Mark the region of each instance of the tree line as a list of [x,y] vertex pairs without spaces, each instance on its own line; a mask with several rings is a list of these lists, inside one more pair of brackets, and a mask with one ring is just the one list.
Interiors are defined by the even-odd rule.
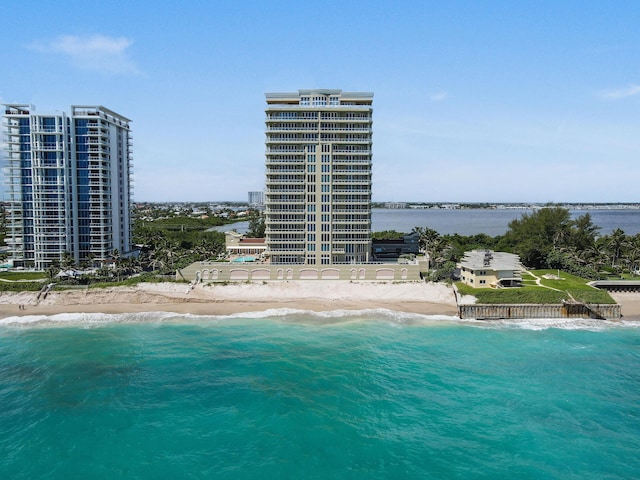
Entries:
[[420,234],[420,246],[430,257],[431,279],[438,280],[449,279],[465,251],[476,249],[489,249],[517,254],[525,266],[534,269],[559,269],[589,279],[603,279],[611,276],[638,275],[640,266],[640,234],[628,235],[622,230],[618,228],[608,235],[600,235],[600,227],[594,224],[590,214],[586,213],[573,219],[568,209],[560,207],[545,207],[530,213],[525,213],[521,217],[510,222],[504,235],[492,237],[484,234],[470,236],[452,235],[441,235],[435,230],[425,227],[415,227],[413,231]]
[[[449,280],[465,252],[474,249],[488,249],[518,254],[523,264],[532,269],[559,269],[589,279],[600,279],[615,275],[637,276],[640,269],[640,234],[630,235],[618,228],[609,235],[600,235],[600,227],[594,224],[589,212],[572,220],[569,210],[561,207],[545,207],[511,221],[505,234],[493,237],[485,234],[466,236],[455,234],[442,235],[429,227],[416,227],[411,231],[419,234],[420,248],[428,254],[430,259],[430,280]],[[225,252],[225,236],[222,232],[212,231],[211,227],[217,220],[205,220],[186,217],[175,217],[167,220],[143,221],[139,218],[134,221],[134,244],[140,246],[139,255],[123,257],[122,252],[114,251],[109,262],[93,273],[90,281],[118,281],[136,274],[147,272],[153,275],[174,275],[177,270],[197,261],[224,259]],[[86,259],[82,265],[76,265],[72,256],[66,253],[60,262],[52,264],[47,273],[53,279],[59,272],[92,266],[92,259]],[[251,219],[248,237],[264,237],[264,218],[255,214]],[[372,238],[401,238],[405,234],[392,231],[372,233]]]

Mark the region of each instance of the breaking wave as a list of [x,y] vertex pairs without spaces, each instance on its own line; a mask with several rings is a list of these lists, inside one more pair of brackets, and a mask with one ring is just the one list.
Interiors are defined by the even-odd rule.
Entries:
[[132,324],[147,323],[151,324],[196,323],[200,325],[243,322],[248,323],[254,320],[270,320],[282,323],[319,326],[339,325],[357,322],[382,322],[394,326],[437,326],[454,325],[478,328],[503,329],[544,330],[550,329],[599,331],[615,328],[640,328],[640,320],[633,319],[614,321],[579,318],[477,320],[473,319],[460,319],[456,316],[446,315],[428,315],[396,311],[381,308],[356,310],[335,310],[318,312],[288,308],[262,310],[224,315],[211,315],[179,314],[171,312],[146,312],[113,314],[101,313],[67,313],[51,315],[34,315],[6,317],[0,320],[0,327],[62,327],[67,326],[91,328],[116,324]]

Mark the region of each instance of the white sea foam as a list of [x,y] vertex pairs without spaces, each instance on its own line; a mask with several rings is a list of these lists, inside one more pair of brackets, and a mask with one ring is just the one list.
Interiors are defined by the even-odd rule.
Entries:
[[143,312],[141,313],[126,313],[118,314],[96,313],[65,313],[50,315],[37,315],[15,316],[0,319],[0,326],[80,326],[84,325],[89,326],[93,326],[117,323],[131,323],[160,322],[177,315],[169,312]]
[[465,320],[460,322],[486,328],[513,328],[537,331],[551,329],[600,331],[615,328],[625,327],[630,328],[636,328],[640,327],[640,321],[628,321],[624,320],[618,321],[590,319],[591,318],[539,318],[537,319],[511,319],[489,320]]
[[640,320],[627,320],[613,321],[575,318],[478,320],[474,319],[460,319],[456,316],[444,315],[429,315],[397,311],[382,308],[355,310],[335,310],[318,312],[291,308],[282,308],[222,315],[198,315],[187,313],[183,314],[168,312],[147,312],[114,314],[98,313],[67,313],[52,315],[32,315],[7,317],[0,320],[0,327],[76,326],[93,327],[114,324],[139,323],[216,323],[239,320],[247,321],[272,319],[279,322],[306,325],[337,325],[356,322],[374,321],[383,322],[393,326],[430,326],[458,324],[476,328],[541,330],[554,329],[599,331],[614,328],[640,328]]

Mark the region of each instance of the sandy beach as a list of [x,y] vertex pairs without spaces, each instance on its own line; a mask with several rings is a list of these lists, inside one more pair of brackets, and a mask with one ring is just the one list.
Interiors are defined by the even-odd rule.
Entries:
[[[406,283],[366,282],[358,283],[334,281],[311,282],[278,282],[254,284],[220,284],[198,285],[191,289],[187,284],[167,283],[143,283],[133,287],[118,287],[98,289],[63,290],[50,292],[45,299],[37,300],[37,292],[0,292],[0,318],[28,315],[51,315],[63,313],[130,313],[159,311],[203,315],[223,315],[286,308],[313,311],[384,309],[403,312],[431,315],[457,315],[456,301],[452,287],[438,283]],[[640,319],[640,292],[624,293],[612,293],[612,297],[622,306],[623,316],[627,319]],[[463,297],[462,303],[473,303],[473,297]]]
[[457,315],[455,298],[452,288],[443,284],[429,283],[355,283],[323,281],[319,282],[279,282],[255,284],[220,284],[198,285],[191,289],[187,284],[165,283],[145,283],[132,287],[51,291],[45,299],[37,300],[37,292],[1,292],[0,297],[0,318],[22,315],[52,315],[62,313],[127,313],[159,311],[203,315],[221,315],[286,308],[314,311],[347,310],[357,310],[381,308],[397,311],[433,315]]

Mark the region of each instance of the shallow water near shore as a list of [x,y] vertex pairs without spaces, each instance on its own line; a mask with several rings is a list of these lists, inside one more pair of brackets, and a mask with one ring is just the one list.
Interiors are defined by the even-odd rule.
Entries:
[[458,322],[454,317],[418,315],[376,310],[311,313],[292,309],[214,317],[157,313],[112,315],[86,314],[5,318],[0,324],[0,475],[4,478],[396,478],[633,478],[640,469],[640,321],[610,322],[543,320],[520,322]]

